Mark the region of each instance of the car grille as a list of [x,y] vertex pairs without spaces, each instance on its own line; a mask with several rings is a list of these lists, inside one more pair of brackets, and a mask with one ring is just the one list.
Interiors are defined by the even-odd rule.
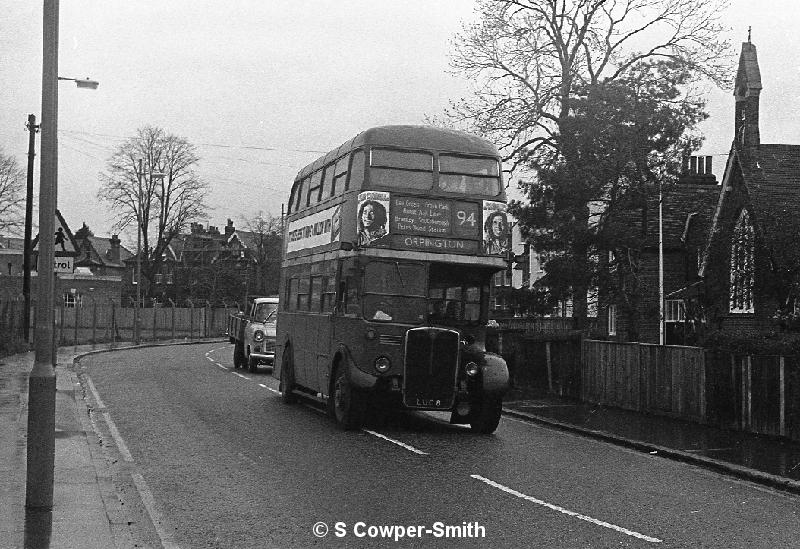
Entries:
[[459,359],[459,335],[456,331],[439,328],[416,328],[408,331],[406,336],[405,365],[403,384],[403,400],[406,407],[432,409],[447,409],[453,406],[456,375]]

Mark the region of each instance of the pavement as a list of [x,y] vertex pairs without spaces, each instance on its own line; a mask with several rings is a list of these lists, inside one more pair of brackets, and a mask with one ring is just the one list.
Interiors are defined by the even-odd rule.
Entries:
[[[89,406],[73,366],[75,359],[87,353],[108,350],[108,346],[59,347],[57,358],[56,435],[54,483],[54,505],[51,513],[26,513],[25,502],[28,378],[34,359],[33,352],[0,358],[0,549],[30,547],[101,549],[134,547],[123,511],[112,481],[108,461],[93,427]],[[513,417],[705,467],[740,478],[800,494],[800,443],[725,430],[698,424],[573,401],[544,394],[515,391],[504,404],[504,414]]]
[[[92,423],[91,409],[73,367],[75,359],[90,353],[134,347],[117,343],[113,348],[109,345],[90,345],[59,347],[57,353],[56,380],[55,455],[53,507],[51,512],[26,512],[25,503],[26,497],[28,380],[34,361],[34,352],[0,358],[0,549],[45,549],[104,549],[137,547],[130,534],[128,513],[123,509],[112,480],[108,459]],[[181,340],[158,344],[188,343]]]
[[631,411],[563,398],[532,390],[528,391],[513,391],[504,402],[504,414],[641,451],[700,466],[750,481],[787,491],[800,494],[800,441],[724,429],[683,420]]

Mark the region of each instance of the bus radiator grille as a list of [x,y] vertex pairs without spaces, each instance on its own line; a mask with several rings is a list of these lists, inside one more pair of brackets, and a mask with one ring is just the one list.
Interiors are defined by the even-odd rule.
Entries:
[[403,398],[405,406],[413,408],[446,409],[452,407],[455,396],[455,383],[459,357],[459,335],[456,331],[438,328],[416,328],[408,331],[406,336],[405,367],[403,382],[404,387]]

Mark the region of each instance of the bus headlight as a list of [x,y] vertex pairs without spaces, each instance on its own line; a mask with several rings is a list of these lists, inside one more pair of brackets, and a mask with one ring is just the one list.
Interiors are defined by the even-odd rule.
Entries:
[[470,377],[476,377],[480,370],[478,364],[471,361],[466,364],[464,368],[466,374]]
[[388,371],[391,367],[391,363],[389,358],[384,356],[379,356],[375,361],[374,366],[376,370],[380,373],[384,373]]
[[377,335],[374,329],[370,328],[368,328],[365,333],[365,335],[366,339],[370,340],[374,340],[377,336]]
[[256,342],[260,342],[264,340],[265,336],[264,332],[261,330],[256,330],[253,335],[253,338]]

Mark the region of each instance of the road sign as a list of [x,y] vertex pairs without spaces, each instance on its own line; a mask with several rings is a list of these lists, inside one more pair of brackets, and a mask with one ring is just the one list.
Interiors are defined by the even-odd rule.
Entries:
[[74,256],[61,256],[54,258],[54,273],[72,273],[74,269]]

